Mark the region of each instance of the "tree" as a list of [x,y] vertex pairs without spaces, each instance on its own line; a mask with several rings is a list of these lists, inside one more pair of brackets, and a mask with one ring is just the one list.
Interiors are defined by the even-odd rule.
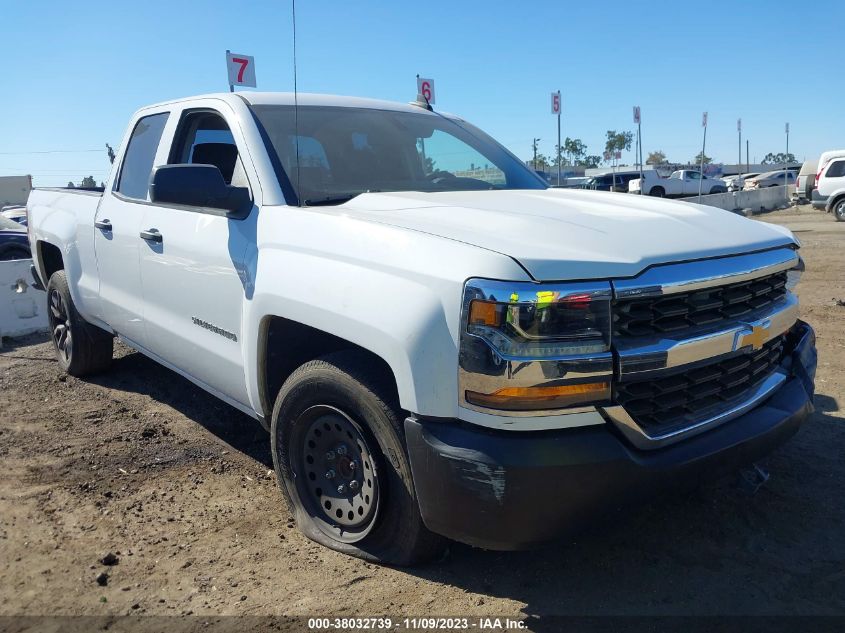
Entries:
[[85,176],[80,184],[80,186],[84,188],[86,187],[93,188],[97,186],[95,179],[91,176]]
[[655,165],[662,165],[668,163],[665,153],[661,150],[655,150],[657,151],[650,152],[646,161],[646,164]]
[[533,158],[529,161],[531,165],[532,169],[539,171],[547,170],[551,165],[551,163],[547,157],[539,153],[536,155],[536,159]]
[[579,160],[586,155],[587,147],[580,139],[574,139],[567,137],[564,142],[563,147],[563,151],[568,155],[568,164],[574,165]]
[[576,164],[583,167],[588,168],[595,168],[599,166],[602,160],[602,157],[597,155],[587,155],[582,159],[578,160]]
[[67,185],[67,188],[75,188],[75,184],[71,181],[69,181]]
[[614,130],[608,130],[606,134],[607,139],[606,142],[605,151],[612,153],[619,151],[626,151],[630,150],[633,139],[633,133],[629,131],[618,132]]
[[[700,165],[702,162],[702,152],[699,152],[696,156],[691,162],[696,165]],[[703,157],[703,164],[708,164],[712,163],[712,158],[705,155]]]
[[762,159],[762,164],[770,165],[773,164],[796,163],[796,157],[791,153],[779,153],[775,154],[769,153]]

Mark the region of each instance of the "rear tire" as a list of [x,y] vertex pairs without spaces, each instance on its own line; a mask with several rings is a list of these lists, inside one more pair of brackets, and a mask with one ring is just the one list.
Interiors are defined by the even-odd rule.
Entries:
[[301,531],[309,538],[331,549],[375,563],[402,566],[418,564],[438,556],[444,550],[445,540],[429,531],[422,522],[405,445],[402,415],[388,379],[374,368],[372,360],[356,351],[341,351],[309,362],[296,369],[284,383],[276,399],[271,422],[271,442],[275,470],[286,501]]
[[658,186],[651,188],[649,196],[662,198],[665,197],[665,188]]
[[65,271],[60,269],[51,276],[47,286],[48,319],[51,337],[59,366],[66,373],[78,377],[103,371],[110,366],[113,354],[113,336],[83,319],[77,311],[70,294]]
[[841,198],[834,203],[833,208],[833,213],[836,220],[840,222],[845,221],[845,198]]

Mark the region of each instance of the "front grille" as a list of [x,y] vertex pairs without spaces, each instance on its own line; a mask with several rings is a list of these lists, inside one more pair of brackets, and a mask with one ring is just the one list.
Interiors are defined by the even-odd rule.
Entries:
[[782,335],[765,344],[760,350],[736,356],[717,362],[691,369],[680,370],[676,373],[649,380],[623,382],[616,385],[616,399],[645,433],[653,437],[687,427],[726,411],[749,397],[750,392],[771,374],[779,364],[783,355],[785,336]]
[[634,337],[665,334],[698,326],[711,325],[724,321],[742,318],[768,307],[786,295],[787,271],[752,280],[690,292],[651,298],[621,299],[614,306],[613,336]]

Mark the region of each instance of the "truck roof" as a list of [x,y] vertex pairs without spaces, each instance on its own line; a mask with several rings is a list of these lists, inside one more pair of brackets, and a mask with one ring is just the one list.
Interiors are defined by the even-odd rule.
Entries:
[[[358,97],[309,93],[299,93],[297,96],[298,106],[331,106],[340,107],[363,108],[420,113],[426,111],[418,106],[406,103]],[[235,93],[227,92],[213,93],[180,98],[145,106],[143,109],[151,108],[200,99],[214,98],[226,101],[242,99],[251,105],[294,105],[294,92],[262,92],[244,91]]]

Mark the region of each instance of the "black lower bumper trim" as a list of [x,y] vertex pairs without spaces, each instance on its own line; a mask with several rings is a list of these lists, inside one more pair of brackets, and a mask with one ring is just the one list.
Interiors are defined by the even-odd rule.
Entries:
[[527,548],[582,528],[602,514],[667,489],[691,488],[707,479],[717,478],[764,456],[791,437],[812,410],[812,394],[816,360],[813,331],[803,323],[793,352],[784,363],[792,377],[765,403],[729,423],[666,448],[644,452],[631,447],[607,425],[541,432],[499,432],[459,422],[427,421],[409,417],[405,422],[406,437],[422,518],[429,529],[447,537],[479,547],[507,550]]

